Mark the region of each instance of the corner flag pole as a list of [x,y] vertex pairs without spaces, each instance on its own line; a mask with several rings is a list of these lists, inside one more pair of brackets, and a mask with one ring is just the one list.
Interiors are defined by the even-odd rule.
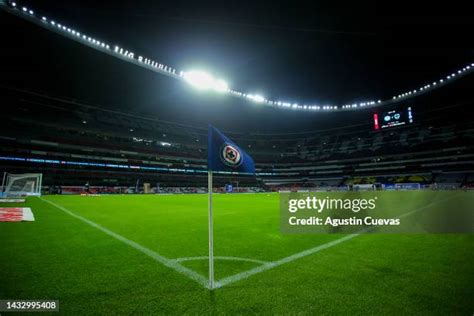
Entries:
[[212,172],[210,169],[208,172],[208,207],[209,213],[208,217],[209,225],[209,288],[212,290],[214,286],[214,267],[213,244],[213,224],[212,201],[212,191],[213,185]]

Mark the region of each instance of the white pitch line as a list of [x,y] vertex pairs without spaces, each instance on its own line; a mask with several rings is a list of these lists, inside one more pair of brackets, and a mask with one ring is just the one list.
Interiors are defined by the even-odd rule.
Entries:
[[[265,271],[284,264],[289,263],[298,259],[305,257],[323,250],[334,246],[344,242],[356,237],[362,234],[366,231],[371,229],[364,229],[359,232],[352,234],[346,236],[324,244],[315,247],[292,255],[278,260],[273,262],[269,262],[263,265],[219,280],[215,283],[215,287],[219,288],[224,286],[247,278],[251,276]],[[401,215],[396,218],[402,218],[413,214],[429,207],[433,204],[452,199],[457,195],[435,201],[428,204],[413,211],[408,212]]]
[[44,199],[40,197],[38,198],[45,202],[50,204],[73,217],[74,217],[103,232],[112,237],[126,244],[147,255],[156,261],[186,276],[195,281],[205,288],[208,288],[208,279],[194,271],[183,266],[174,260],[165,257],[156,252],[149,249],[114,232],[94,222],[74,213],[67,209],[53,202]]
[[269,262],[263,265],[222,279],[216,282],[215,286],[218,288],[247,278],[251,276],[265,271],[273,268],[296,260],[310,255],[318,252],[325,249],[329,248],[353,238],[360,235],[360,233],[352,234],[321,245],[315,247],[278,260],[273,262]]
[[[219,256],[214,256],[214,259],[218,260],[237,261],[243,261],[255,263],[260,264],[267,264],[270,262],[256,259],[243,258],[239,257]],[[200,260],[208,260],[209,256],[199,256],[195,257],[190,257],[178,258],[174,259],[174,261],[179,262],[189,261]]]
[[[180,261],[185,261],[193,258],[188,258],[168,259],[149,249],[142,246],[95,223],[66,209],[63,207],[52,202],[39,197],[43,201],[48,203],[54,206],[68,214],[81,220],[98,229],[146,254],[164,265],[173,269],[182,274],[187,276],[200,284],[204,287],[209,289],[207,278],[179,264]],[[260,266],[219,280],[215,284],[215,289],[247,278],[251,276],[310,255],[331,247],[361,235],[366,230],[362,230],[361,232],[348,235],[330,242],[317,246],[278,260],[273,262],[265,262]],[[418,209],[401,215],[397,218],[405,217],[422,210],[436,203],[454,198],[453,196],[447,198],[432,202]],[[228,260],[236,259],[236,257],[224,257]],[[207,257],[193,257],[196,258],[209,258]]]

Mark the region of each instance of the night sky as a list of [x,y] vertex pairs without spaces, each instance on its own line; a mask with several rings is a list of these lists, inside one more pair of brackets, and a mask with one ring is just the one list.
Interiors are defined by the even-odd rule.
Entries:
[[[453,5],[419,4],[397,2],[388,7],[376,2],[346,4],[331,2],[279,2],[222,2],[216,5],[198,1],[133,1],[108,3],[97,1],[18,1],[19,5],[31,6],[39,14],[45,15],[113,45],[117,44],[136,53],[182,70],[201,68],[227,80],[231,88],[241,91],[261,94],[268,98],[301,103],[341,104],[389,98],[393,95],[435,80],[474,60],[474,20],[471,9]],[[231,122],[243,128],[250,126],[274,125],[276,121],[293,120],[293,127],[314,125],[326,113],[290,113],[286,110],[262,109],[258,105],[224,96],[197,92],[184,84],[105,55],[1,11],[0,22],[2,39],[1,60],[2,73],[1,84],[80,100],[122,110],[149,114],[162,119],[199,124],[219,121],[224,124]]]

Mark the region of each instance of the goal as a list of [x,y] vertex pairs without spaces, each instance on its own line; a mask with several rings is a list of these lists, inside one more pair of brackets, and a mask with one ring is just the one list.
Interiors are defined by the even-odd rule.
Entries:
[[2,186],[2,197],[28,196],[40,196],[41,194],[42,174],[31,173],[25,174],[13,174],[5,172],[3,177]]

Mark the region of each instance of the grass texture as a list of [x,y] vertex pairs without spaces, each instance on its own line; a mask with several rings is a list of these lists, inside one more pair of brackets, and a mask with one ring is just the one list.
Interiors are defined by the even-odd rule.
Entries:
[[[60,313],[70,315],[103,314],[127,315],[136,314],[396,314],[472,314],[474,310],[474,236],[470,234],[364,234],[313,254],[275,267],[211,291],[188,277],[160,263],[134,248],[46,202],[50,201],[62,207],[169,259],[197,257],[206,257],[208,252],[207,195],[112,195],[108,196],[45,196],[41,198],[29,198],[22,206],[32,207],[36,222],[0,223],[0,299],[56,299],[60,301]],[[215,194],[214,199],[214,222],[215,256],[234,257],[269,262],[275,261],[343,237],[337,234],[281,234],[280,229],[279,194]],[[438,208],[473,207],[474,194],[470,192],[411,191],[407,192],[381,192],[380,203],[410,211],[432,202]],[[220,280],[259,266],[258,262],[217,259],[215,263],[216,279]],[[182,265],[207,278],[208,264],[206,259],[182,261]]]

